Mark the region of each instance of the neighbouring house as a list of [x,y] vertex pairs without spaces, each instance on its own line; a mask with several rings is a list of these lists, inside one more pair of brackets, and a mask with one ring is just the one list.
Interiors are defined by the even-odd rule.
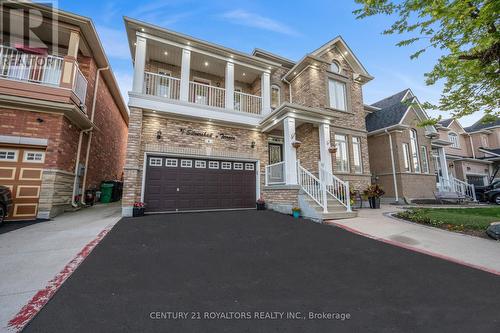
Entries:
[[[81,195],[86,189],[98,188],[103,180],[118,179],[122,178],[126,147],[128,111],[92,21],[88,18],[30,2],[2,2],[1,13],[3,21],[2,40],[0,47],[0,183],[12,189],[14,205],[9,215],[10,219],[50,218],[73,206],[79,205],[83,199]],[[39,24],[27,33],[22,29],[27,21],[34,22],[33,16]]]
[[130,118],[123,202],[123,216],[131,216],[134,202],[145,201],[147,212],[160,212],[255,208],[256,199],[262,197],[272,209],[287,213],[295,206],[301,207],[303,216],[317,219],[355,216],[350,207],[349,187],[362,191],[371,181],[362,86],[372,78],[341,37],[337,37],[296,62],[260,49],[248,54],[129,18],[124,19],[134,66],[133,88],[129,93]]
[[369,113],[366,117],[366,125],[368,132],[368,146],[370,154],[370,165],[373,179],[383,187],[386,193],[382,200],[389,202],[407,202],[434,199],[434,191],[436,191],[436,181],[434,157],[445,160],[444,147],[449,143],[442,143],[433,139],[438,135],[436,129],[432,126],[423,127],[419,126],[422,121],[428,119],[417,98],[409,88],[364,108]]

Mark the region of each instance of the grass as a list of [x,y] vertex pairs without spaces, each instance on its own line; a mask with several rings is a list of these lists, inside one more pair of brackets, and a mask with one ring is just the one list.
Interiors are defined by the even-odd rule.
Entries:
[[500,221],[500,207],[489,207],[487,208],[411,208],[403,212],[397,214],[396,216],[410,221],[429,225],[455,231],[485,231],[491,222]]

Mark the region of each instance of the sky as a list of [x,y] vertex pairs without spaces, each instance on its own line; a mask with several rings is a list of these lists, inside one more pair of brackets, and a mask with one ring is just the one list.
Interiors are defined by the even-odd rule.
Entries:
[[[425,85],[424,73],[429,72],[440,55],[440,51],[431,49],[415,60],[410,60],[410,55],[417,50],[419,46],[399,47],[395,45],[403,37],[396,35],[382,35],[382,31],[393,23],[393,17],[379,16],[357,20],[352,12],[359,6],[352,0],[266,1],[258,0],[236,1],[211,0],[207,1],[181,0],[144,0],[140,1],[122,0],[88,0],[84,1],[66,0],[59,0],[57,4],[61,9],[92,18],[95,25],[125,99],[131,87],[133,74],[131,58],[122,16],[127,16],[154,24],[198,38],[244,52],[251,53],[254,48],[260,48],[296,61],[340,34],[367,70],[375,79],[363,86],[364,103],[370,104],[410,87],[421,102],[428,101],[434,103],[438,101],[442,88],[442,82],[430,87]],[[459,120],[465,126],[471,125],[480,118],[481,114],[477,113]],[[448,114],[437,111],[429,111],[430,116],[442,115],[445,119]]]

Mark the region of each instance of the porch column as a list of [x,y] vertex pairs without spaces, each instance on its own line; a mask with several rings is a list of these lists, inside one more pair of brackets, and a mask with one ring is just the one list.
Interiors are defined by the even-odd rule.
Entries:
[[284,136],[284,141],[283,148],[285,167],[285,179],[287,185],[297,185],[297,166],[296,149],[292,145],[292,141],[295,140],[295,118],[288,117],[283,120]]
[[447,163],[446,159],[446,155],[445,151],[443,147],[440,147],[438,150],[439,157],[441,168],[442,176],[445,180],[449,180],[448,166]]
[[228,109],[234,109],[234,65],[231,61],[226,63],[225,78],[225,107]]
[[190,71],[191,51],[183,48],[182,53],[181,71],[180,92],[180,100],[183,101],[188,101],[189,99],[189,87]]
[[146,62],[146,49],[147,43],[146,38],[137,35],[136,43],[135,47],[136,47],[135,53],[134,70],[133,86],[132,88],[133,92],[139,93],[143,93],[144,79],[144,74]]
[[332,167],[332,158],[330,153],[328,149],[331,144],[330,139],[330,128],[329,124],[321,124],[319,127],[319,134],[320,156],[320,160],[324,167],[324,169],[333,174]]
[[77,66],[77,60],[79,47],[80,35],[79,31],[75,30],[70,30],[70,36],[67,55],[64,57],[60,85],[61,87],[66,88],[73,89],[73,83]]
[[270,73],[266,72],[263,72],[261,76],[261,86],[262,108],[262,114],[265,115],[271,112],[271,94]]

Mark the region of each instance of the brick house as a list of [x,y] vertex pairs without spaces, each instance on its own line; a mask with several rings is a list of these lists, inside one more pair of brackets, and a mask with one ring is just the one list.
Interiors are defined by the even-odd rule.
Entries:
[[2,3],[2,18],[12,20],[10,27],[21,26],[29,14],[42,18],[40,28],[30,33],[31,39],[23,38],[24,34],[9,30],[2,30],[0,77],[0,184],[9,187],[13,194],[14,207],[9,214],[10,219],[50,218],[69,208],[81,204],[76,198],[86,189],[98,187],[103,180],[120,179],[125,159],[128,112],[92,21],[84,17],[32,3]]
[[370,166],[362,91],[362,86],[372,78],[341,37],[337,37],[295,62],[260,49],[247,54],[129,18],[124,18],[134,65],[133,89],[129,94],[130,121],[124,186],[123,215],[130,217],[134,201],[144,201],[148,212],[190,211],[198,210],[254,208],[256,199],[262,197],[272,209],[289,213],[294,206],[299,206],[305,216],[317,219],[355,216],[350,207],[349,186],[361,191],[370,183]]
[[471,200],[476,201],[472,178],[468,177],[464,171],[473,169],[480,174],[470,172],[470,176],[474,175],[483,177],[483,171],[487,174],[490,162],[472,158],[473,152],[469,142],[473,141],[471,137],[456,120],[450,119],[441,121],[435,126],[420,127],[420,123],[428,118],[416,97],[409,88],[371,105],[370,112],[366,118],[371,170],[375,181],[381,184],[386,192],[385,202],[414,202],[434,200],[436,195],[443,193],[454,192]]

